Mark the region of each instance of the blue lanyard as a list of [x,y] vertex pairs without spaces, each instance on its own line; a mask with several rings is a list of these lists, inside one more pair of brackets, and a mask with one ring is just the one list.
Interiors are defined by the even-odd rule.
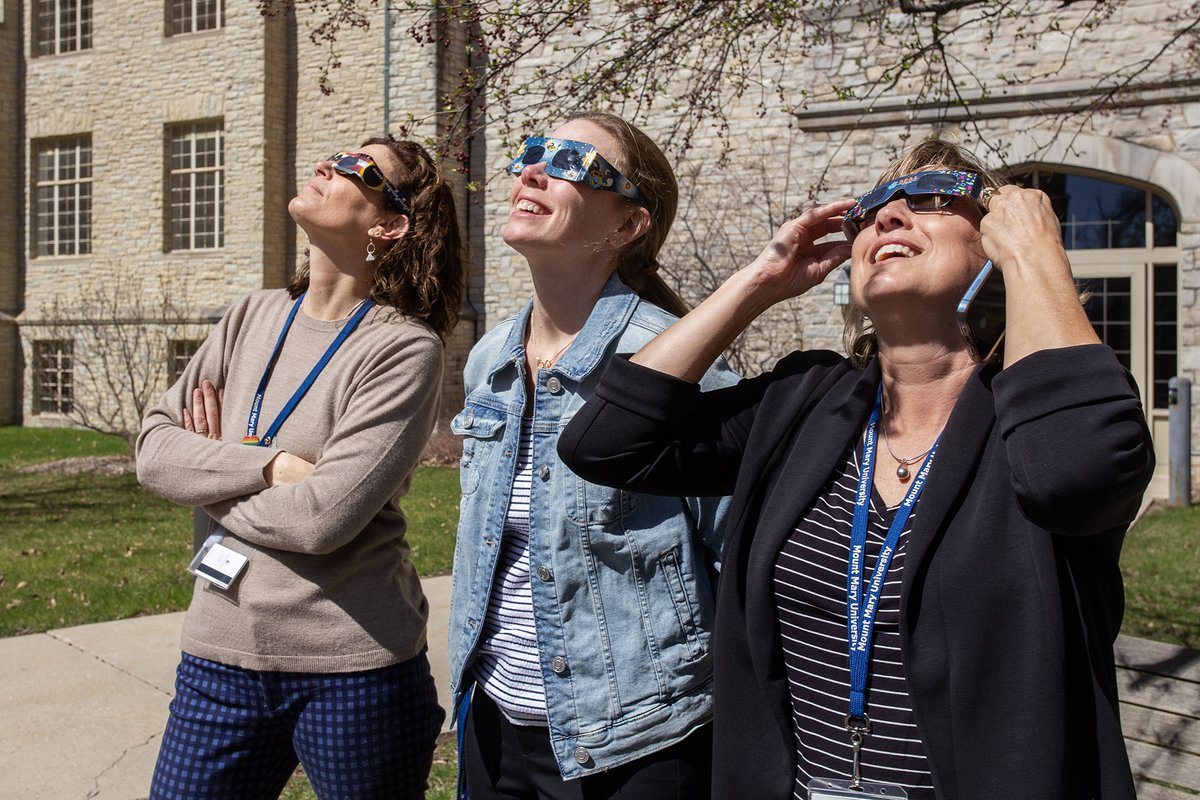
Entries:
[[877,559],[864,600],[862,594],[868,515],[882,399],[881,385],[867,425],[860,463],[860,474],[851,534],[850,551],[847,579],[847,609],[850,677],[850,695],[848,728],[852,722],[870,725],[864,709],[869,655],[872,644],[873,627],[885,578],[901,534],[927,479],[937,447],[937,441],[929,452],[893,520]]
[[374,305],[370,298],[365,299],[355,313],[343,327],[316,364],[290,398],[260,440],[256,434],[262,403],[274,368],[281,353],[284,342],[304,297],[306,293],[302,293],[293,304],[257,388],[247,422],[247,431],[242,443],[247,445],[268,446],[273,442],[283,423],[291,414],[333,356]]

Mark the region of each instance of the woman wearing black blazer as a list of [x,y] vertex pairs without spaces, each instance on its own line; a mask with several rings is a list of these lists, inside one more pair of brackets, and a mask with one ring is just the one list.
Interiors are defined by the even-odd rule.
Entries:
[[[714,797],[795,798],[806,800],[866,795],[946,800],[1135,797],[1119,724],[1112,647],[1124,608],[1118,553],[1153,468],[1152,446],[1135,384],[1096,336],[1082,309],[1052,209],[1043,193],[1005,185],[957,146],[931,140],[906,153],[860,199],[821,205],[782,227],[760,257],[628,362],[616,362],[559,442],[563,459],[585,479],[648,492],[734,494],[726,536],[715,636]],[[846,358],[832,352],[793,352],[770,372],[703,395],[693,381],[762,309],[812,288],[848,256],[852,263]],[[980,364],[957,327],[955,307],[987,259],[1003,272],[1008,302],[1003,360]],[[818,241],[842,228],[848,241]]]

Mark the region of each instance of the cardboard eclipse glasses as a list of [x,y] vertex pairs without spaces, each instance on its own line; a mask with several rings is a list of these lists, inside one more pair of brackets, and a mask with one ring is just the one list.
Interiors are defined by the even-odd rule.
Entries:
[[612,191],[630,199],[642,206],[646,206],[645,198],[633,183],[619,172],[613,165],[601,156],[593,145],[573,140],[549,137],[535,136],[526,139],[507,169],[510,174],[519,175],[526,166],[544,162],[546,175],[574,182],[582,182],[591,188]]
[[852,241],[863,228],[869,225],[875,211],[888,203],[898,194],[903,194],[910,210],[920,213],[934,212],[948,206],[954,197],[969,197],[986,210],[980,202],[980,195],[985,186],[981,176],[973,172],[952,170],[925,170],[899,177],[867,192],[858,198],[855,204],[844,216],[842,226],[846,239]]

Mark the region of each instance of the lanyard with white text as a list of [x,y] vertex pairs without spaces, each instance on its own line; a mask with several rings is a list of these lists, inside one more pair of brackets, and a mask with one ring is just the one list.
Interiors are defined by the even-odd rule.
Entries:
[[874,621],[888,569],[903,530],[927,479],[938,445],[935,441],[892,521],[876,561],[864,600],[862,590],[870,499],[882,399],[882,384],[866,427],[860,462],[860,473],[852,527],[847,578],[847,599],[850,693],[849,712],[844,721],[854,747],[854,778],[858,778],[858,756],[863,738],[870,730],[870,721],[865,712],[865,698],[869,656],[872,643]]
[[282,409],[261,440],[256,434],[262,403],[275,365],[280,355],[285,339],[305,295],[302,293],[293,304],[257,388],[247,422],[247,431],[242,443],[249,445],[270,446],[283,423],[290,415],[332,357],[373,306],[373,301],[369,298],[363,301],[355,313],[341,329],[336,337]]

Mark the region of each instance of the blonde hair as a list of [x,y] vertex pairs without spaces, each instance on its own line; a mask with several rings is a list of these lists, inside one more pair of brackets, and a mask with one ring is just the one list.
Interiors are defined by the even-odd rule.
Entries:
[[[934,138],[924,141],[903,152],[896,160],[892,162],[877,180],[875,188],[898,177],[927,169],[965,170],[979,174],[983,179],[985,186],[997,188],[1008,183],[999,173],[991,169],[971,153],[959,145]],[[852,362],[861,367],[877,355],[878,349],[876,333],[870,321],[852,301],[842,308],[844,326],[843,335],[844,346]]]
[[582,120],[595,124],[616,140],[622,152],[614,154],[603,153],[641,192],[651,219],[646,231],[629,243],[617,254],[618,272],[623,281],[642,298],[677,316],[682,316],[688,312],[688,306],[659,274],[660,265],[658,255],[674,221],[678,203],[678,186],[669,160],[649,136],[627,121],[615,115],[601,112],[585,112],[571,116],[570,121]]
[[[457,323],[465,286],[465,263],[454,198],[440,168],[425,149],[416,142],[395,139],[390,136],[369,138],[361,145],[385,145],[401,167],[400,175],[387,174],[387,178],[410,202],[408,231],[380,254],[372,274],[371,298],[381,305],[391,306],[405,314],[424,321],[444,340]],[[304,263],[287,289],[294,299],[308,288],[308,266]]]

